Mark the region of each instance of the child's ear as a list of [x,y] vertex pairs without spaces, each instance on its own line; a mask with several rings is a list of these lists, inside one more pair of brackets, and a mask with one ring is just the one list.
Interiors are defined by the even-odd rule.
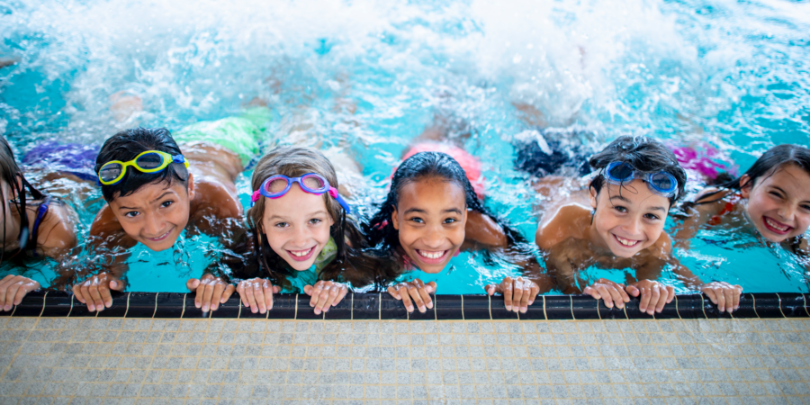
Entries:
[[589,189],[590,198],[590,202],[593,209],[595,210],[597,207],[597,201],[598,193],[595,188],[591,186]]
[[188,175],[187,186],[189,201],[193,200],[196,194],[195,186],[194,183],[193,176],[190,172]]
[[398,231],[399,229],[398,217],[398,213],[396,207],[393,207],[393,210],[391,216],[391,221],[394,228],[394,229]]
[[753,182],[750,181],[750,176],[746,174],[744,174],[740,179],[740,184],[741,190],[740,188],[741,196],[744,198],[748,199],[753,186]]

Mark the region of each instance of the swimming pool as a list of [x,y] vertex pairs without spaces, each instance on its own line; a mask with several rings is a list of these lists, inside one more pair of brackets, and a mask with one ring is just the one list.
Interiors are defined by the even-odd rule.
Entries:
[[[549,127],[584,127],[588,146],[600,145],[622,134],[649,134],[681,144],[708,143],[741,168],[747,168],[762,151],[777,143],[810,144],[810,56],[807,52],[810,5],[790,2],[629,2],[620,10],[607,4],[515,3],[506,8],[481,1],[394,5],[372,1],[333,3],[319,1],[267,4],[258,1],[232,6],[207,1],[158,4],[134,1],[124,5],[97,1],[0,3],[0,56],[19,59],[18,65],[0,69],[0,130],[21,154],[43,139],[98,144],[117,130],[109,109],[109,96],[119,90],[137,94],[144,100],[144,113],[126,125],[165,126],[173,130],[190,123],[233,115],[254,96],[269,100],[276,116],[264,147],[287,141],[286,133],[300,121],[308,124],[297,136],[313,135],[312,146],[348,148],[361,164],[369,186],[358,191],[353,203],[361,212],[382,197],[390,174],[409,142],[430,125],[437,111],[468,123],[473,132],[465,147],[484,162],[489,209],[503,215],[532,240],[537,222],[534,194],[522,173],[514,169],[513,137],[532,128],[521,121],[513,103],[528,103],[538,107]],[[741,284],[747,292],[808,292],[803,265],[791,254],[761,244],[752,235],[738,235],[715,229],[702,232],[689,251],[680,251],[681,261],[704,280],[718,279]],[[174,250],[155,254],[140,247],[132,257],[129,278],[131,291],[185,291],[185,279],[198,274],[222,249],[209,237],[183,237]],[[480,293],[482,286],[516,270],[503,262],[487,266],[478,254],[461,254],[441,275],[439,294]],[[80,212],[83,234],[102,203],[98,191],[65,196]],[[43,282],[48,278],[52,263],[33,264],[27,274]],[[336,98],[345,96],[357,106],[355,114],[335,109]],[[588,269],[593,276],[624,280],[623,272]],[[248,170],[238,183],[244,205],[249,202]],[[2,272],[21,271],[5,263]]]

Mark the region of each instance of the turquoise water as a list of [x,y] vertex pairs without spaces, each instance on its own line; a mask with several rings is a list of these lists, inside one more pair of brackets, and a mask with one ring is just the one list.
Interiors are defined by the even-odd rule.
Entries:
[[[536,226],[535,198],[523,174],[514,170],[512,138],[531,127],[521,121],[513,103],[529,103],[542,112],[546,126],[557,127],[576,125],[590,131],[589,146],[600,145],[622,134],[648,134],[683,144],[704,142],[720,150],[741,169],[747,168],[761,152],[778,143],[810,144],[810,4],[784,1],[667,1],[627,1],[620,6],[595,2],[524,1],[506,5],[483,1],[393,4],[381,1],[328,2],[320,0],[281,2],[248,1],[233,5],[211,1],[127,2],[47,0],[34,2],[0,2],[0,57],[18,59],[18,65],[0,69],[0,130],[21,154],[44,139],[97,144],[121,128],[137,125],[177,128],[196,122],[238,114],[243,104],[257,96],[269,101],[276,118],[266,137],[265,148],[287,140],[290,129],[305,121],[304,135],[314,147],[345,146],[362,166],[369,186],[359,191],[352,204],[362,209],[382,197],[391,171],[409,142],[430,125],[436,112],[466,121],[474,131],[465,148],[483,161],[490,209],[504,216],[532,240]],[[742,284],[746,292],[808,291],[802,264],[779,248],[765,246],[752,237],[715,229],[701,232],[688,252],[679,252],[682,262],[706,281],[716,279]],[[184,291],[185,278],[198,275],[220,248],[210,239],[195,237],[182,240],[174,251],[157,254],[139,250],[131,259],[131,291]],[[505,263],[487,267],[477,254],[461,254],[440,277],[440,293],[477,293],[486,284],[516,271]],[[141,96],[145,111],[128,122],[116,122],[109,110],[109,96],[120,90]],[[64,195],[80,214],[84,233],[101,204],[98,191]],[[355,114],[334,109],[338,97],[356,104]],[[26,271],[45,280],[52,265],[46,263]],[[625,273],[589,269],[589,274],[622,280]],[[239,179],[244,203],[248,199],[247,176]],[[20,270],[4,264],[4,272]]]

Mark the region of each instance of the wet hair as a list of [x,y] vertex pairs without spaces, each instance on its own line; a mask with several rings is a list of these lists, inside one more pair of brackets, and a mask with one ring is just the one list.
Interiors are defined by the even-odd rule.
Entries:
[[589,165],[595,170],[601,171],[590,181],[590,187],[594,188],[598,194],[606,182],[605,177],[601,170],[607,167],[611,162],[622,162],[628,164],[638,171],[648,173],[665,172],[674,176],[678,184],[676,196],[669,197],[670,207],[679,199],[683,197],[685,185],[687,179],[686,172],[681,166],[673,152],[660,142],[650,137],[638,136],[621,136],[610,143],[601,151],[590,158]]
[[748,180],[742,184],[742,176],[731,180],[721,185],[722,188],[740,191],[743,188],[752,187],[762,178],[766,178],[772,175],[778,170],[787,165],[794,165],[810,175],[810,149],[803,146],[788,144],[782,144],[774,147],[768,150],[756,160],[754,164],[742,175],[748,175]]
[[[154,150],[160,151],[175,155],[182,154],[181,150],[167,129],[163,128],[140,128],[130,129],[117,133],[105,141],[97,157],[94,172],[98,172],[104,164],[116,160],[124,162],[130,161],[143,151]],[[188,172],[183,164],[172,163],[164,170],[153,173],[144,173],[132,167],[128,167],[124,178],[117,183],[110,185],[101,185],[102,195],[108,203],[118,197],[130,195],[147,184],[164,182],[171,185],[174,180],[187,186]]]
[[[324,280],[347,281],[358,287],[376,282],[378,277],[373,275],[379,272],[381,263],[378,258],[365,254],[364,250],[367,246],[366,239],[353,219],[347,216],[341,205],[326,192],[322,196],[328,213],[334,222],[329,232],[337,247],[336,257],[320,271],[319,278]],[[255,167],[251,182],[252,191],[258,190],[266,179],[274,175],[282,175],[292,178],[315,172],[324,177],[336,190],[339,186],[336,172],[330,161],[319,151],[307,147],[281,146],[273,149],[258,161]],[[266,198],[261,197],[247,213],[248,224],[255,239],[254,243],[258,251],[259,271],[267,275],[275,283],[281,285],[289,284],[287,277],[294,277],[294,271],[269,245],[263,233],[262,224],[266,206]]]
[[399,194],[405,185],[425,179],[440,178],[459,185],[465,192],[467,208],[477,211],[490,217],[502,228],[510,245],[526,242],[525,238],[503,221],[489,212],[477,196],[464,170],[457,161],[447,154],[439,152],[420,152],[406,159],[397,169],[393,177],[391,187],[386,199],[376,214],[371,219],[366,227],[370,244],[394,253],[400,245],[398,232],[394,227],[392,221],[392,214],[398,204]]
[[[29,191],[34,200],[42,200],[48,197],[47,194],[32,186],[25,178],[15,159],[13,151],[6,138],[0,135],[0,179],[10,187],[16,195],[13,201],[14,205],[17,210],[20,217],[20,232],[18,236],[19,251],[23,251],[27,247],[31,249],[36,249],[36,239],[33,245],[28,246],[29,236],[29,224],[28,217],[26,213],[26,190]],[[5,248],[6,242],[5,237],[7,212],[6,211],[6,202],[10,200],[1,187],[0,190],[0,196],[2,197],[3,215],[3,249],[0,253],[0,263],[2,263],[5,253]]]

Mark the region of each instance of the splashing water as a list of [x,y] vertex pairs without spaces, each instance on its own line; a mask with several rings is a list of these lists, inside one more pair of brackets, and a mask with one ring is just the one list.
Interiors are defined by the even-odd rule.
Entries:
[[[273,136],[289,132],[291,117],[308,116],[307,134],[317,134],[324,146],[347,146],[359,161],[370,186],[359,194],[358,204],[365,205],[381,196],[391,172],[409,141],[419,135],[438,113],[455,116],[474,129],[465,147],[483,161],[489,207],[512,221],[525,236],[535,234],[534,194],[513,166],[512,137],[531,128],[521,121],[513,104],[530,104],[542,113],[540,125],[558,127],[578,125],[592,134],[586,141],[597,147],[621,134],[649,134],[683,145],[700,143],[720,152],[724,167],[748,168],[765,149],[780,143],[810,144],[810,57],[806,33],[810,31],[810,4],[779,1],[627,1],[620,8],[608,3],[536,1],[496,4],[486,1],[460,1],[442,5],[416,2],[406,4],[378,1],[245,1],[235,4],[213,1],[127,2],[45,0],[36,2],[0,2],[0,59],[13,59],[17,64],[0,69],[0,130],[21,154],[42,140],[98,144],[121,128],[137,125],[177,128],[197,121],[231,116],[255,96],[268,100],[278,118],[269,132],[267,146],[274,145]],[[705,280],[715,278],[741,283],[748,291],[805,290],[802,267],[791,257],[751,243],[743,250],[726,248],[737,237],[707,230],[684,256],[685,263]],[[481,286],[515,270],[507,265],[484,266],[476,255],[463,255],[453,260],[452,283],[443,283],[441,293],[480,292]],[[110,97],[121,90],[142,97],[144,112],[120,123],[110,109]],[[84,233],[102,202],[96,189],[84,200],[71,199],[81,218]],[[780,281],[756,281],[745,272],[782,274]],[[335,108],[336,98],[352,99],[354,113]],[[238,182],[247,203],[248,172]],[[176,272],[186,274],[193,259],[184,259]],[[173,263],[175,258],[136,257]]]

